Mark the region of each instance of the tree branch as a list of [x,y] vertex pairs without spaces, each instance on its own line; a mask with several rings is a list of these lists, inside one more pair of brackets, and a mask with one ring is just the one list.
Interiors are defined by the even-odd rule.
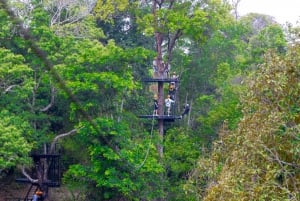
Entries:
[[51,99],[49,104],[45,107],[39,110],[42,112],[44,112],[48,110],[52,107],[54,103],[55,93],[55,88],[53,87],[51,87]]
[[30,177],[30,176],[26,171],[24,166],[22,166],[21,170],[23,175],[32,183],[38,183],[38,179],[34,179]]
[[66,133],[60,134],[55,137],[52,142],[50,147],[49,154],[53,154],[54,153],[55,145],[59,139],[70,135],[74,134],[79,130],[83,128],[84,127],[82,127],[78,129],[74,129]]
[[11,85],[5,89],[4,92],[5,93],[9,92],[10,90],[11,92],[11,89],[19,85]]

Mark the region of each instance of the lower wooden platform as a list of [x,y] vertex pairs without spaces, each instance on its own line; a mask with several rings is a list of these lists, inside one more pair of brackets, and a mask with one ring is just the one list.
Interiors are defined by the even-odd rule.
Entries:
[[170,115],[140,115],[139,118],[154,119],[160,120],[171,121],[175,121],[177,119],[182,119],[182,116]]
[[[48,182],[43,182],[43,184],[45,184],[49,187],[60,187],[60,182],[54,181],[46,181]],[[30,183],[34,185],[29,179],[25,178],[18,178],[17,177],[16,182],[21,183]]]

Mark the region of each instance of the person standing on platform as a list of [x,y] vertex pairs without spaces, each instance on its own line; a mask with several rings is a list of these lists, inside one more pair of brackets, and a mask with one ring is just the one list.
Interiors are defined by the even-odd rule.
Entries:
[[155,95],[153,100],[154,102],[154,108],[153,115],[158,116],[158,102],[157,98],[158,100],[157,95]]
[[170,98],[173,100],[175,100],[175,95],[176,91],[175,87],[175,83],[173,84],[174,83],[170,83],[168,93],[169,96],[170,94]]
[[171,111],[171,107],[172,105],[175,101],[170,98],[170,96],[169,94],[165,100],[165,105],[167,109],[167,115],[169,116]]

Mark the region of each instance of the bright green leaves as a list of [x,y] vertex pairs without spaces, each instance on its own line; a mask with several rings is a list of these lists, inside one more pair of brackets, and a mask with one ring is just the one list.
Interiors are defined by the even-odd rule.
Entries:
[[207,14],[204,10],[198,9],[193,13],[193,15],[189,17],[186,15],[184,19],[186,19],[182,22],[183,26],[183,32],[193,39],[194,39],[197,41],[198,41],[205,38],[204,31],[205,30],[207,29],[207,24],[209,20],[208,17],[208,12]]
[[[216,22],[218,21],[218,15],[225,15],[219,11],[225,8],[220,1],[210,2],[206,5],[199,5],[194,2],[188,1],[184,2],[178,1],[171,2],[173,3],[165,2],[164,1],[164,5],[157,9],[155,13],[147,14],[138,17],[138,23],[142,32],[148,35],[154,34],[155,32],[167,34],[176,34],[178,31],[183,33],[186,36],[198,41],[201,40],[202,42],[205,37],[205,31],[212,27],[210,23],[212,20]],[[220,19],[224,19],[224,17],[220,17]],[[207,8],[201,8],[201,6],[205,7]]]
[[107,1],[102,0],[98,0],[94,9],[94,11],[96,15],[96,17],[100,18],[102,20],[107,21],[111,21],[112,19],[112,17],[115,13],[123,11],[127,8],[129,4],[128,0],[105,0]]
[[186,174],[190,171],[190,169],[199,155],[200,144],[199,139],[197,140],[196,136],[194,136],[186,130],[182,129],[171,129],[173,130],[169,130],[167,135],[166,136],[165,143],[166,151],[165,149],[166,165],[170,168],[170,172],[173,174],[179,175]]
[[133,89],[135,85],[134,86],[133,76],[128,73],[124,74],[124,77],[121,78],[117,75],[113,73],[104,72],[99,74],[99,79],[100,81],[106,83],[103,85],[107,88],[112,88],[114,89],[123,91],[124,89],[131,90]]
[[153,15],[149,14],[145,14],[144,16],[140,17],[137,18],[137,22],[139,25],[139,29],[144,33],[145,33],[146,36],[152,36],[155,32],[155,26],[153,26],[154,24],[154,20]]
[[7,168],[14,167],[18,165],[30,164],[29,153],[31,151],[32,145],[27,140],[30,135],[30,126],[24,120],[19,117],[12,114],[5,110],[2,110],[0,113],[1,122],[0,123],[0,170]]
[[139,196],[143,197],[145,195],[137,195],[142,191],[147,188],[148,182],[152,180],[153,178],[144,175],[161,173],[163,170],[156,159],[157,155],[155,147],[149,139],[146,140],[140,139],[138,144],[133,141],[134,137],[124,120],[119,122],[109,118],[99,118],[95,120],[93,124],[85,123],[83,128],[80,131],[81,139],[85,140],[84,144],[87,144],[87,149],[89,157],[89,162],[88,164],[72,166],[66,175],[66,180],[93,183],[97,186],[97,193],[98,198],[106,199],[111,198],[119,194],[130,199],[135,199],[134,196]]
[[24,65],[25,59],[20,55],[16,55],[14,54],[10,51],[6,49],[0,48],[0,81],[1,85],[4,89],[4,90],[13,85],[15,85],[19,87],[26,85],[27,79],[33,71],[25,64]]
[[21,55],[17,55],[10,51],[4,48],[0,48],[0,81],[1,87],[0,91],[1,93],[0,98],[1,96],[0,102],[1,108],[4,108],[12,113],[19,114],[23,113],[25,108],[29,109],[27,104],[21,104],[25,102],[30,98],[33,87],[32,72],[33,72],[29,66],[25,64],[25,59]]
[[[118,101],[131,93],[131,92],[138,87],[133,78],[131,64],[132,66],[137,59],[131,57],[133,53],[137,53],[135,57],[139,58],[144,56],[145,52],[141,51],[139,53],[133,50],[126,51],[116,46],[112,40],[105,47],[97,41],[93,40],[74,41],[69,38],[63,44],[64,48],[60,59],[62,59],[61,63],[55,66],[57,70],[64,79],[66,84],[72,91],[77,98],[82,101],[83,107],[91,111],[96,112],[102,110],[104,111],[108,108],[114,108],[115,104],[119,104]],[[92,98],[87,99],[87,95]],[[102,108],[98,107],[102,104]],[[63,55],[67,55],[64,58]]]

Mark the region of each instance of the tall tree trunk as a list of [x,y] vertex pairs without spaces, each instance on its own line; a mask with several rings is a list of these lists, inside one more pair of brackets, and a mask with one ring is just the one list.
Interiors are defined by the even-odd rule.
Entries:
[[[163,82],[158,82],[158,103],[159,107],[158,111],[158,115],[164,115],[164,95],[163,86]],[[158,146],[158,151],[161,158],[163,158],[163,147],[164,129],[164,121],[163,119],[159,119],[158,122],[158,126],[160,138],[160,144]]]

